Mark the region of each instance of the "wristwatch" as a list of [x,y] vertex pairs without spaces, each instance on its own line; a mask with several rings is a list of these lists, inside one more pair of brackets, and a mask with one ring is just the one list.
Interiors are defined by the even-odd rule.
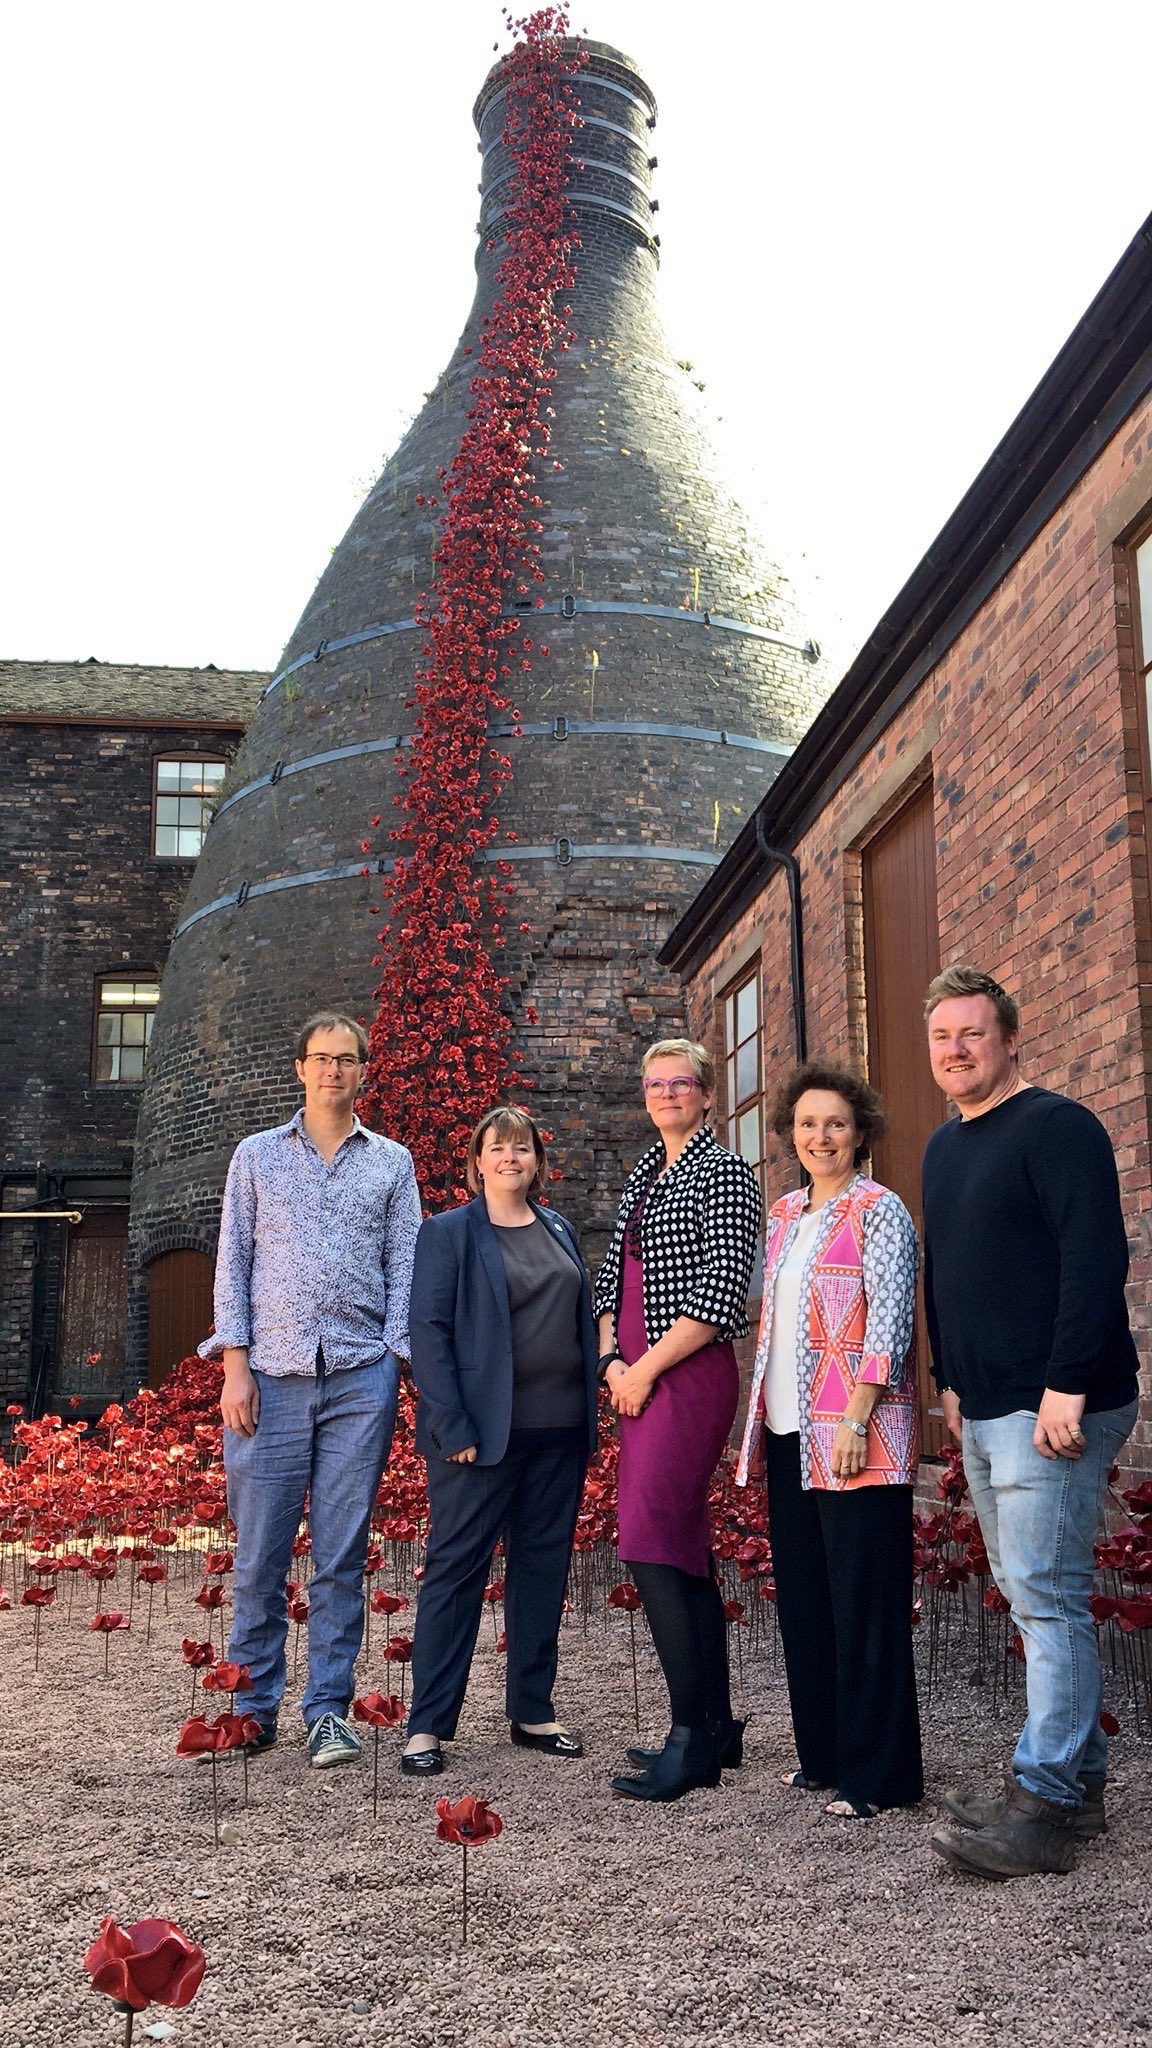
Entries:
[[599,1357],[597,1365],[597,1379],[602,1382],[605,1380],[608,1370],[613,1363],[619,1362],[626,1365],[627,1362],[618,1351],[613,1351]]
[[853,1420],[843,1415],[841,1419],[842,1424],[860,1438],[867,1438],[867,1425]]

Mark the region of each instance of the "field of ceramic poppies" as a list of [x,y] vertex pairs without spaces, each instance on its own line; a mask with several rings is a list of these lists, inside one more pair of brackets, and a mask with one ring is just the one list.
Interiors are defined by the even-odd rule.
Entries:
[[[11,1443],[0,1469],[0,1733],[13,1797],[0,1833],[5,1853],[0,1972],[15,1968],[28,1909],[52,1955],[25,1983],[19,2028],[4,2044],[165,2039],[163,2010],[196,1994],[205,1959],[214,2048],[280,2048],[284,2043],[389,2040],[408,2048],[458,2037],[472,1971],[487,1984],[509,1942],[525,1950],[525,1982],[534,1982],[555,1921],[595,1949],[641,1863],[650,1895],[639,1912],[646,1940],[657,1926],[652,1899],[691,1899],[696,1857],[719,1857],[731,1875],[754,1830],[759,1854],[803,1856],[820,1814],[781,1813],[766,1847],[763,1816],[781,1799],[773,1766],[789,1756],[769,1542],[759,1490],[738,1491],[722,1469],[712,1501],[739,1701],[757,1708],[765,1751],[720,1794],[693,1794],[676,1821],[623,1821],[604,1784],[628,1741],[660,1732],[661,1689],[641,1612],[615,1556],[615,1442],[609,1425],[583,1503],[560,1658],[563,1710],[585,1734],[591,1760],[570,1771],[512,1752],[503,1737],[500,1556],[495,1559],[468,1710],[440,1809],[396,1773],[426,1516],[422,1463],[412,1449],[412,1396],[404,1392],[394,1453],[379,1495],[364,1576],[365,1638],[355,1716],[366,1742],[361,1766],[312,1774],[288,1726],[275,1752],[247,1757],[243,1668],[226,1659],[233,1533],[227,1518],[215,1368],[190,1358],[162,1386],[86,1425],[78,1417],[10,1415]],[[936,1504],[918,1518],[916,1613],[930,1778],[953,1764],[958,1728],[978,1770],[992,1768],[1023,1711],[1020,1652],[965,1500],[955,1459],[939,1471]],[[1149,1626],[1152,1621],[1152,1488],[1116,1496],[1114,1526],[1098,1552],[1097,1613],[1117,1758],[1139,1775],[1149,1726]],[[289,1596],[290,1703],[299,1693],[307,1644],[310,1545],[306,1518],[297,1536]],[[890,1878],[897,1887],[921,1859],[922,1815],[885,1818],[885,1854],[912,1860]],[[580,2040],[557,2019],[535,2034],[495,1995],[490,2041]],[[674,1904],[658,1937],[675,1949],[692,1917]],[[553,1895],[569,1857],[579,1866],[575,1897]],[[402,1955],[389,1943],[383,1905],[406,1926]],[[660,2039],[613,2016],[615,2035],[644,2044]],[[320,1960],[316,1917],[339,1929]],[[728,2039],[716,2014],[699,2038]]]

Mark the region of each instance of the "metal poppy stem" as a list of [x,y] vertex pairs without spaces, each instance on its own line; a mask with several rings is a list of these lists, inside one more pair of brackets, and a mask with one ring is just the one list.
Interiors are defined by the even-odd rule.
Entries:
[[130,2008],[127,2012],[125,2018],[125,2027],[123,2037],[122,2048],[131,2048],[135,2011]]
[[374,1726],[374,1760],[373,1783],[373,1804],[372,1811],[374,1821],[377,1817],[378,1809],[379,1750],[380,1730],[378,1726]]
[[211,1753],[213,1812],[214,1834],[214,1844],[217,1849],[220,1845],[218,1810],[218,1794],[217,1755],[214,1749]]
[[110,1633],[110,1631],[105,1630],[105,1642],[104,1675],[106,1679],[109,1675]]
[[463,1861],[462,1868],[462,1929],[461,1936],[462,1944],[467,1943],[468,1917],[468,1850],[467,1843],[462,1843],[462,1850]]

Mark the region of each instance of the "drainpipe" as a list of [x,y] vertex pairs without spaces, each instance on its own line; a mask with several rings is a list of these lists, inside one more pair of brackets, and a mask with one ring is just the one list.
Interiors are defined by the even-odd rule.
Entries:
[[785,868],[790,906],[790,944],[793,1024],[797,1062],[803,1063],[807,1056],[803,959],[801,886],[799,862],[791,852],[771,845],[767,840],[761,815],[758,810],[754,815],[757,845],[765,862]]

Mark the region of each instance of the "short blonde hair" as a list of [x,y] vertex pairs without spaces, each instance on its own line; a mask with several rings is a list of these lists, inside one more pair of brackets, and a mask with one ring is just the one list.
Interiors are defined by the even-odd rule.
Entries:
[[541,1191],[545,1183],[547,1168],[546,1150],[538,1127],[527,1112],[509,1105],[498,1105],[485,1114],[472,1132],[467,1150],[465,1172],[467,1186],[474,1196],[480,1192],[482,1181],[478,1168],[478,1161],[485,1135],[491,1129],[498,1140],[526,1140],[532,1143],[536,1160],[536,1173],[529,1192],[535,1194]]
[[716,1079],[714,1062],[703,1045],[683,1037],[675,1037],[656,1041],[647,1048],[641,1061],[641,1075],[643,1079],[654,1060],[662,1058],[682,1058],[691,1068],[700,1085],[703,1095],[710,1097],[715,1094]]

